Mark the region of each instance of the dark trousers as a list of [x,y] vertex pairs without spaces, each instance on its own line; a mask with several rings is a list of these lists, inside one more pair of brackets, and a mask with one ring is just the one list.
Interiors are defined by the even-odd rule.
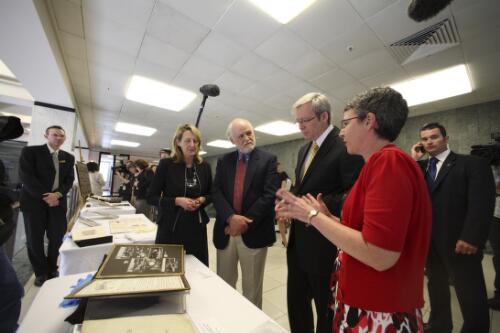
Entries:
[[429,322],[435,332],[451,332],[452,328],[452,320],[450,299],[449,276],[453,280],[462,315],[464,320],[461,333],[489,333],[489,311],[487,303],[487,296],[484,277],[481,263],[483,256],[482,252],[472,255],[456,254],[450,255],[444,258],[438,252],[431,243],[426,267],[428,280],[428,288],[430,300],[431,312]]
[[493,216],[493,220],[490,229],[489,240],[493,250],[493,256],[492,260],[495,273],[494,285],[495,291],[495,298],[500,298],[500,219]]
[[[65,210],[61,207],[44,207],[43,209],[23,211],[24,221],[26,236],[28,255],[36,277],[43,276],[53,272],[58,272],[57,260],[59,253],[59,249],[67,229],[67,223]],[[45,255],[44,244],[44,237],[46,233],[48,240],[48,248],[47,255]]]
[[331,332],[331,321],[329,320],[328,301],[331,299],[329,285],[330,275],[315,275],[304,271],[298,265],[294,253],[295,249],[289,249],[287,252],[288,276],[287,281],[287,296],[288,314],[291,333],[313,333],[314,329],[312,305],[312,300],[314,300],[317,314],[316,333],[322,333]]
[[10,262],[5,253],[2,245],[0,245],[0,332],[5,333],[14,333],[18,327],[17,322],[19,318],[21,307],[21,298],[23,297],[24,291],[18,280],[15,272]]

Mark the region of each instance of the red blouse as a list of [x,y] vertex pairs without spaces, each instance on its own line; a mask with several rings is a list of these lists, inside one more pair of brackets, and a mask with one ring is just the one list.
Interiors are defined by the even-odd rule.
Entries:
[[364,241],[384,249],[402,253],[394,266],[384,271],[380,272],[366,265],[344,252],[340,258],[341,262],[339,277],[337,296],[342,303],[362,309],[381,312],[404,312],[423,307],[423,288],[424,270],[430,238],[432,217],[429,193],[420,168],[412,158],[397,147],[391,144],[372,155],[364,166],[343,207],[342,216],[342,223],[351,228],[361,231]]

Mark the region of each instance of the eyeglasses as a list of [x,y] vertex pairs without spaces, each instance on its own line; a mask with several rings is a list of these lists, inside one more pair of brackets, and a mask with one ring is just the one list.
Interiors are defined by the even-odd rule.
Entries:
[[361,117],[360,116],[356,116],[354,117],[348,118],[341,121],[341,128],[344,128],[349,124],[350,120],[356,119]]
[[310,118],[303,119],[305,118],[300,119],[296,119],[295,123],[300,125],[301,124],[308,123],[313,120],[313,119],[317,117],[315,116],[313,116]]

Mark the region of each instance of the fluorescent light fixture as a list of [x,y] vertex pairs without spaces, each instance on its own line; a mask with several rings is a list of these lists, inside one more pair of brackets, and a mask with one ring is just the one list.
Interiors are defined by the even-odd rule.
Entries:
[[282,24],[286,24],[306,9],[313,3],[317,0],[251,0],[256,6]]
[[199,153],[200,157],[201,155],[205,155],[208,153],[206,151],[200,150]]
[[279,120],[279,121],[270,122],[259,126],[255,128],[255,130],[264,133],[276,136],[283,136],[291,134],[299,133],[300,130],[296,124],[284,121]]
[[173,86],[154,80],[140,76],[134,75],[131,80],[126,96],[127,99],[137,102],[173,111],[180,111],[195,99],[196,94],[190,91]]
[[123,122],[118,122],[115,127],[115,131],[126,133],[144,136],[150,136],[154,134],[157,130],[157,129],[149,127],[132,124]]
[[0,76],[3,76],[11,78],[16,78],[15,76],[5,64],[1,59],[0,61]]
[[2,112],[2,115],[7,116],[11,116],[20,118],[21,122],[23,123],[30,124],[32,120],[32,116],[26,115],[17,114],[6,112]]
[[127,141],[119,140],[113,140],[115,139],[111,140],[111,145],[121,146],[130,147],[136,147],[140,146],[140,143]]
[[427,103],[451,97],[468,93],[472,91],[471,83],[465,65],[462,64],[442,70],[423,75],[407,81],[392,84],[391,87],[401,93],[406,100],[409,106],[412,106]]
[[216,147],[221,148],[227,149],[235,147],[236,146],[229,141],[227,140],[213,140],[215,141],[208,142],[207,145],[208,146]]

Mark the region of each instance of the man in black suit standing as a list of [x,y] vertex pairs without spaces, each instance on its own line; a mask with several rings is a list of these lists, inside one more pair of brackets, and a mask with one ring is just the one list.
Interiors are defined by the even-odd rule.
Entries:
[[[444,126],[438,123],[429,123],[420,128],[420,141],[412,147],[412,155],[422,168],[428,185],[432,201],[433,219],[431,240],[426,269],[431,310],[429,321],[424,328],[424,332],[443,333],[452,332],[452,319],[450,301],[449,278],[453,280],[464,321],[461,333],[489,333],[489,314],[484,276],[481,263],[483,256],[482,250],[486,241],[493,213],[495,198],[495,188],[492,173],[487,161],[475,156],[461,155],[452,152],[448,147],[448,138]],[[429,156],[428,160],[420,160],[426,152]]]
[[[57,260],[62,240],[67,228],[66,211],[66,195],[71,188],[74,180],[74,156],[60,149],[66,138],[64,128],[55,125],[47,128],[44,136],[47,140],[47,144],[35,146],[28,146],[23,149],[20,159],[20,179],[23,185],[20,198],[21,209],[23,213],[27,242],[28,255],[36,277],[35,286],[41,286],[45,280],[58,276]],[[45,232],[49,241],[47,255],[44,250],[44,238]]]
[[241,266],[243,295],[258,307],[262,309],[262,297],[264,270],[267,253],[267,247],[272,245],[276,239],[274,228],[274,206],[275,194],[279,187],[280,182],[277,173],[277,157],[255,147],[256,141],[252,125],[245,119],[235,119],[229,124],[227,133],[230,140],[237,147],[237,151],[226,154],[218,160],[213,187],[213,201],[216,211],[216,221],[214,227],[213,238],[214,244],[217,249],[217,274],[234,288],[238,277],[238,260]]
[[[340,216],[342,201],[346,193],[353,185],[363,165],[362,157],[349,155],[340,137],[338,128],[331,125],[331,108],[327,97],[319,93],[309,93],[300,98],[293,106],[295,117],[304,138],[310,142],[300,148],[295,173],[295,185],[291,191],[296,195],[301,196],[309,193],[316,197],[320,192],[329,209],[334,215]],[[331,298],[329,286],[330,277],[336,256],[337,248],[314,228],[307,228],[304,223],[292,221],[287,252],[288,275],[287,290],[288,313],[291,333],[314,333],[313,313],[311,301],[314,300],[317,314],[316,332],[320,333],[332,331],[328,316],[328,302]]]

